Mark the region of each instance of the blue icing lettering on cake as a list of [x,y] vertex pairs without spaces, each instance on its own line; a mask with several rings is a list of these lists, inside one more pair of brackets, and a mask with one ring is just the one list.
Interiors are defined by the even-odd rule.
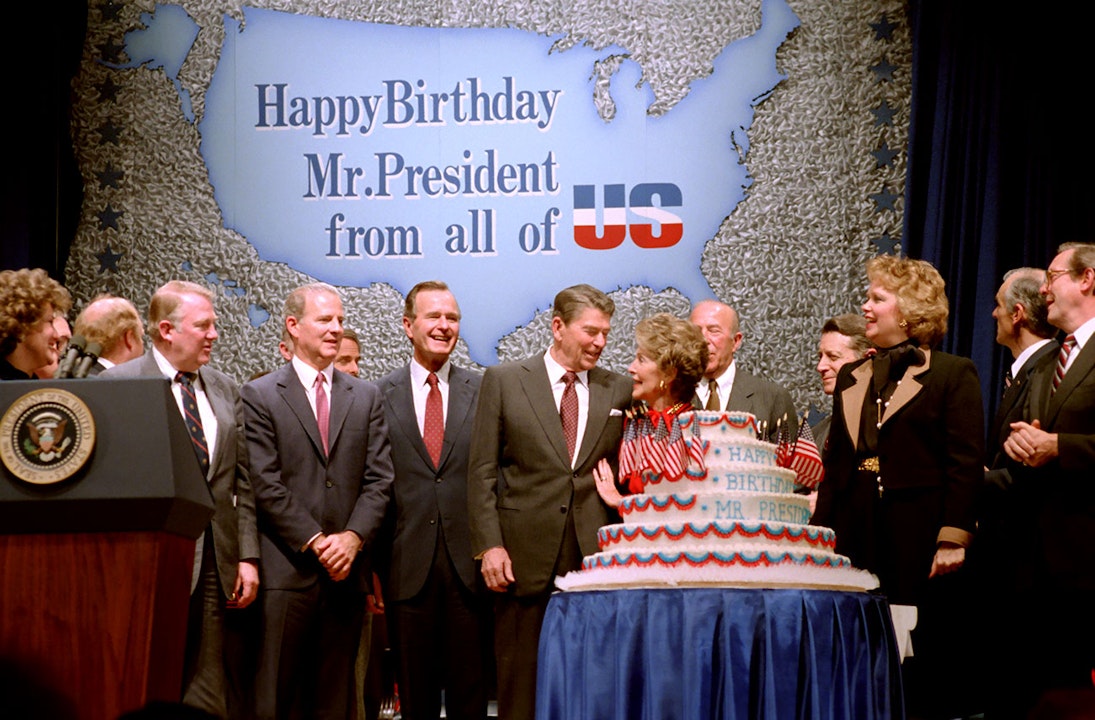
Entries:
[[697,411],[681,417],[686,431],[696,422],[707,470],[703,475],[686,475],[674,481],[649,476],[641,494],[625,497],[618,508],[624,522],[600,528],[598,535],[599,552],[584,559],[582,570],[556,579],[557,586],[565,590],[681,586],[813,587],[864,591],[878,586],[875,576],[854,568],[848,558],[835,552],[836,536],[831,529],[809,525],[810,513],[808,496],[794,494],[795,471],[777,466],[777,446],[756,438],[756,419],[750,414]]

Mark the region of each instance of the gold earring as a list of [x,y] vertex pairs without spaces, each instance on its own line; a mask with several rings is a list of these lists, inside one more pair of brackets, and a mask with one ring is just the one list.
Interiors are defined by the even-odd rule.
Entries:
[[899,327],[902,329],[906,329],[908,326],[907,320],[903,320],[899,323]]
[[659,390],[664,391],[665,389],[665,384],[664,380],[660,380],[659,383],[659,387],[658,385]]

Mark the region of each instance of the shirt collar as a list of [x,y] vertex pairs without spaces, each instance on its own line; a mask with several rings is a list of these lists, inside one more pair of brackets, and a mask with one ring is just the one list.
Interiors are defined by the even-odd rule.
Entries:
[[321,372],[325,375],[327,386],[331,388],[333,380],[333,363],[328,365],[321,371],[304,362],[294,355],[291,361],[293,368],[302,384],[306,390],[311,391],[315,383],[317,377]]
[[1015,359],[1011,365],[1011,374],[1013,378],[1017,376],[1019,372],[1029,359],[1032,356],[1042,347],[1051,341],[1047,338],[1038,341],[1032,344],[1022,351]]
[[[153,356],[160,371],[165,377],[174,382],[176,375],[179,371],[173,365],[154,345],[152,349]],[[196,371],[195,376],[199,375]]]
[[[412,383],[416,386],[422,386],[426,385],[428,376],[430,371],[423,367],[417,360],[412,357],[410,364],[410,375]],[[448,380],[451,367],[451,362],[447,360],[440,369],[435,372],[441,384],[448,384]]]
[[736,374],[736,359],[734,359],[723,373],[715,379],[720,391],[720,400],[723,396],[722,393],[732,387]]
[[1089,319],[1072,333],[1076,341],[1077,347],[1082,349],[1095,331],[1095,317]]
[[[562,366],[553,358],[549,349],[544,355],[545,362],[550,384],[553,386],[560,382],[567,369]],[[583,370],[576,373],[578,377],[578,381],[584,386],[588,386],[588,371]]]

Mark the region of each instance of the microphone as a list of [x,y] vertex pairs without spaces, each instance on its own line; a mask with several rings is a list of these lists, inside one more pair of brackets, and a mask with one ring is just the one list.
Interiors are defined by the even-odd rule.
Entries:
[[92,366],[97,360],[102,349],[101,344],[94,342],[87,343],[87,345],[82,356],[72,374],[71,378],[86,378]]
[[62,379],[71,377],[73,369],[78,359],[83,355],[86,342],[85,338],[81,335],[72,335],[65,353],[59,364],[58,368],[54,375],[54,379]]

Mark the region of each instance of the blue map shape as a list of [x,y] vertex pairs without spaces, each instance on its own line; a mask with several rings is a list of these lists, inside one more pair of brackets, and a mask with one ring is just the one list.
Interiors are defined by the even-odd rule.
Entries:
[[[246,237],[265,261],[280,262],[334,285],[362,287],[382,281],[405,293],[421,279],[443,279],[451,286],[463,310],[462,334],[476,363],[497,363],[496,341],[548,307],[559,288],[586,281],[607,291],[639,284],[658,290],[673,287],[694,301],[712,295],[699,267],[704,246],[742,199],[750,181],[744,159],[755,108],[783,79],[775,65],[776,51],[799,21],[784,0],[763,0],[763,24],[756,34],[730,43],[714,61],[714,73],[691,83],[689,94],[660,117],[646,114],[652,97],[636,63],[626,59],[613,76],[610,91],[617,113],[606,123],[594,105],[594,64],[627,53],[626,47],[550,49],[557,39],[514,29],[419,28],[344,21],[247,8],[243,26],[227,16],[224,43],[199,126],[202,152],[226,226]],[[576,215],[579,225],[597,221],[585,237],[606,239],[602,250],[575,241]],[[665,247],[639,247],[644,222],[647,238],[670,238],[679,222],[681,238]],[[370,101],[376,111],[372,123],[365,122]],[[617,245],[607,241],[614,229],[622,234]],[[151,31],[163,8],[147,21]],[[615,201],[629,209],[605,209]]]
[[157,5],[154,14],[143,13],[140,18],[146,29],[126,33],[125,50],[131,61],[116,67],[129,68],[144,65],[154,68],[162,68],[165,74],[174,84],[179,95],[184,115],[189,122],[193,122],[194,115],[189,95],[177,78],[184,61],[198,34],[199,28],[182,7],[174,5]]

